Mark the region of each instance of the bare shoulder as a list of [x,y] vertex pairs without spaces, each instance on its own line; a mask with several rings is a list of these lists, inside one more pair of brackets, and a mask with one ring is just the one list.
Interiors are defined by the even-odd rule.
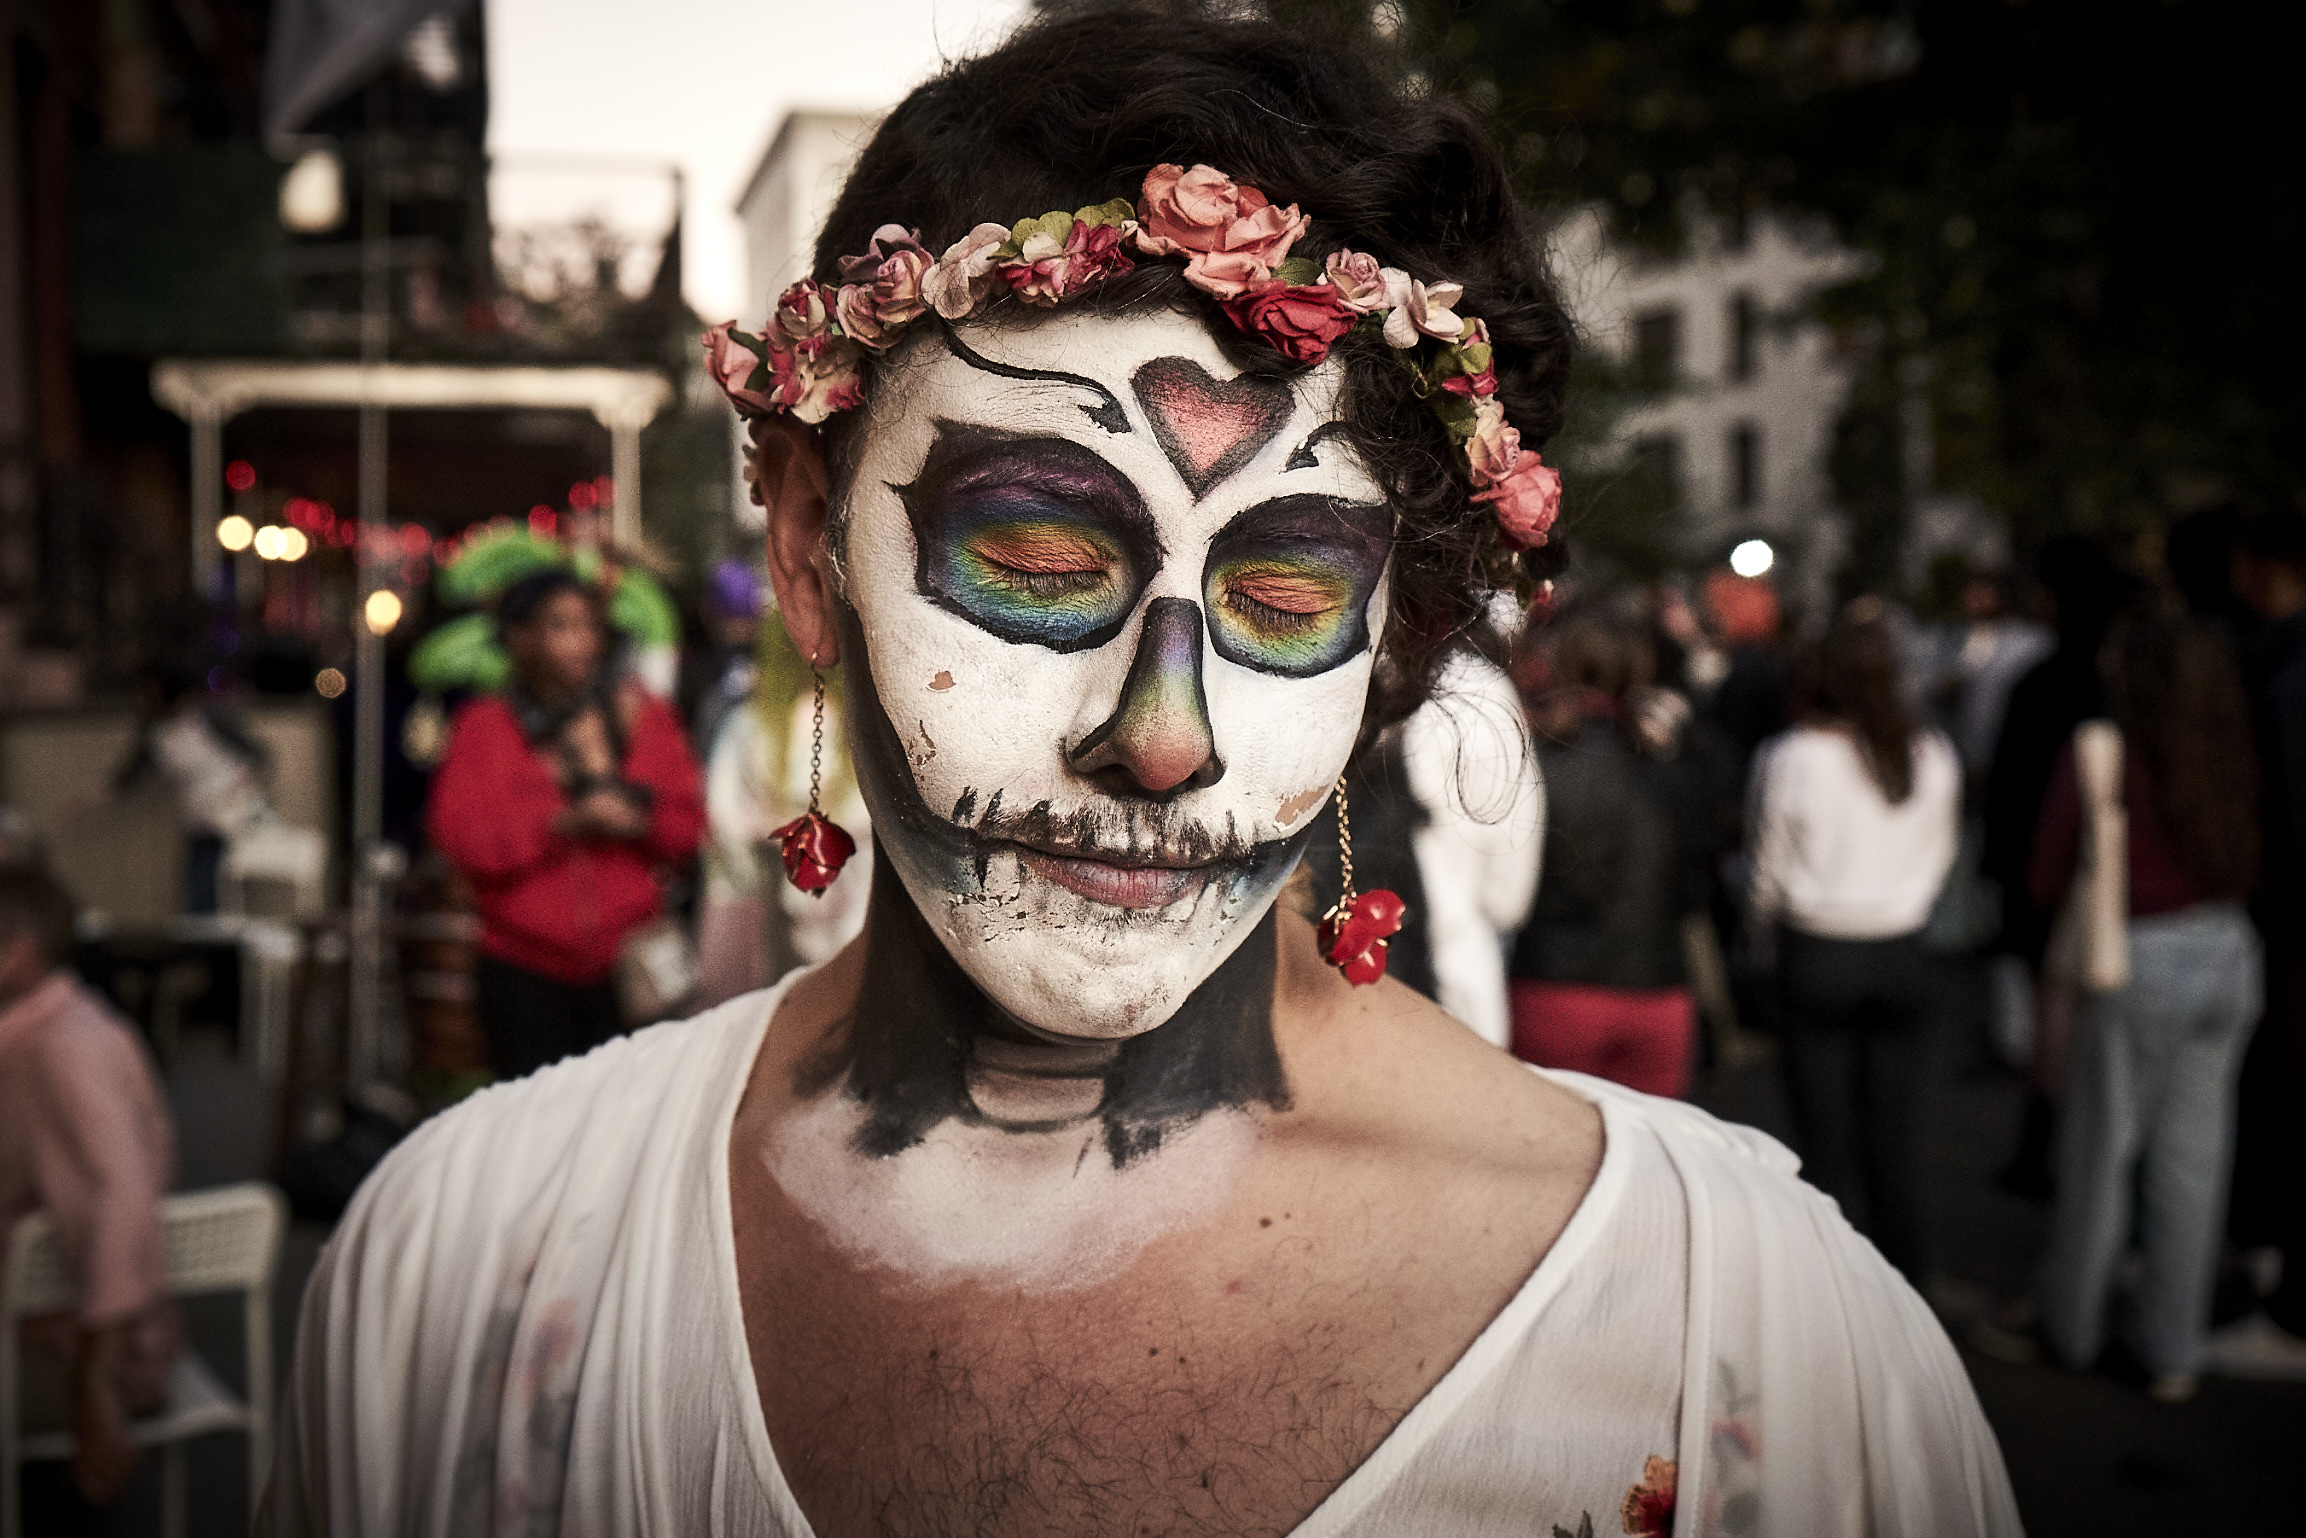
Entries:
[[1581,1196],[1600,1166],[1604,1138],[1601,1114],[1592,1103],[1529,1069],[1413,990],[1391,980],[1357,990],[1319,961],[1304,920],[1284,913],[1276,1027],[1282,1041],[1294,1108],[1328,1133],[1373,1140],[1393,1157],[1433,1161],[1502,1181],[1565,1184]]

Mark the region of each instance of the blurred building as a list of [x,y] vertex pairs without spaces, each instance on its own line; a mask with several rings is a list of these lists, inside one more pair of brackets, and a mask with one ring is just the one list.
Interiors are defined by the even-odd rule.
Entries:
[[809,273],[816,238],[860,150],[878,124],[880,113],[797,109],[784,117],[738,201],[737,210],[745,232],[748,286],[745,320],[753,324],[766,316],[781,290]]
[[[0,8],[10,67],[0,73],[0,737],[115,744],[132,739],[138,683],[160,675],[257,710],[265,729],[302,732],[279,801],[343,841],[363,593],[381,581],[395,590],[403,618],[388,638],[385,833],[406,829],[422,794],[421,776],[400,751],[398,658],[427,625],[432,573],[467,531],[489,522],[600,519],[673,579],[719,554],[730,530],[726,414],[696,378],[695,319],[682,300],[677,170],[668,165],[490,157],[484,15],[474,0],[14,0]],[[71,810],[105,795],[112,748],[63,759],[0,741],[0,805],[38,806],[39,833],[69,845]],[[104,906],[141,914],[171,889],[165,875],[93,856],[65,873],[83,885],[137,876]],[[363,485],[361,399],[390,405],[378,418],[381,474]]]
[[[1671,261],[1616,246],[1595,213],[1580,210],[1555,229],[1553,259],[1580,325],[1615,360],[1635,402],[1611,425],[1609,451],[1618,468],[1671,505],[1673,546],[1684,563],[1713,563],[1746,539],[1767,539],[1780,559],[1775,581],[1796,606],[1815,614],[1830,599],[1849,544],[1847,520],[1837,508],[1827,462],[1854,376],[1848,355],[1813,309],[1819,292],[1859,274],[1861,257],[1793,224],[1761,216],[1744,222],[1693,219],[1688,251]],[[1952,549],[1989,562],[2007,557],[2007,532],[1976,502],[1935,493],[1929,476],[1932,428],[1920,380],[1915,380],[1903,436],[1909,509],[1903,564],[1914,587],[1933,556]]]

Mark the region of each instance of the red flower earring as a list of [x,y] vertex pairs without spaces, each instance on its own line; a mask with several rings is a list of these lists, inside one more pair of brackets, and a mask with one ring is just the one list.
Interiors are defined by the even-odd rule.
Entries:
[[814,714],[809,808],[804,815],[774,831],[770,836],[781,841],[782,860],[789,880],[796,888],[813,896],[822,896],[855,851],[855,842],[847,832],[824,815],[820,806],[825,705],[825,688],[821,672],[814,673]]
[[1320,918],[1316,935],[1324,960],[1338,968],[1349,982],[1357,986],[1377,983],[1385,973],[1388,957],[1388,938],[1401,929],[1407,909],[1396,893],[1381,889],[1355,894],[1346,782],[1341,774],[1334,792],[1340,839],[1341,893],[1337,902]]

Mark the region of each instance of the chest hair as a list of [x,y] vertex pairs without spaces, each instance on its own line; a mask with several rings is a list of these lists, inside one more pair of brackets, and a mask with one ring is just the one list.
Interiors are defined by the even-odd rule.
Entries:
[[[1158,1333],[1104,1321],[1070,1321],[1060,1332],[1004,1327],[991,1337],[914,1327],[883,1334],[881,1349],[846,1353],[781,1386],[795,1414],[771,1419],[788,1477],[822,1535],[1015,1535],[1286,1534],[1382,1440],[1403,1410],[1381,1408],[1347,1370],[1342,1328],[1332,1324],[1254,1343],[1221,1341],[1173,1325]],[[1038,1301],[1020,1298],[1008,1306],[1029,1313]]]

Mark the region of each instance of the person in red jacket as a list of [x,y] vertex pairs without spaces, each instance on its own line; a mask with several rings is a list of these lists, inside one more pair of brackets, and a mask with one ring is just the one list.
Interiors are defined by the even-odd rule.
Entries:
[[506,692],[472,700],[456,715],[449,748],[432,784],[427,821],[431,839],[474,886],[481,922],[476,1003],[493,1070],[511,1079],[595,1045],[623,1028],[612,982],[620,946],[659,914],[659,869],[692,859],[704,825],[699,771],[674,711],[632,683],[606,675],[604,621],[593,591],[574,572],[557,568],[526,577],[506,591],[497,614],[514,670]]

